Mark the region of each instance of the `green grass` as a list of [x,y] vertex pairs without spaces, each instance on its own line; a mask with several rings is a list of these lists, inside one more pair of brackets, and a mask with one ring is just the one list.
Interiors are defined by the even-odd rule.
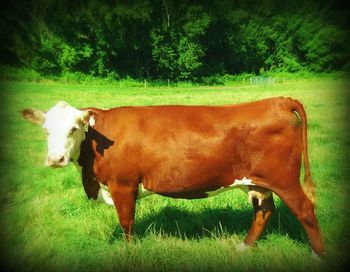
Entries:
[[[12,82],[2,83],[0,116],[2,149],[0,170],[1,192],[1,241],[4,260],[13,270],[40,271],[135,271],[139,270],[154,271],[211,271],[258,270],[267,271],[274,269],[299,271],[340,269],[347,256],[349,238],[348,231],[349,221],[347,203],[349,188],[349,168],[347,160],[349,139],[346,125],[348,121],[346,95],[349,90],[346,81],[327,79],[288,82],[274,85],[252,86],[179,87],[121,88],[115,85],[94,86],[56,83]],[[127,244],[123,239],[114,208],[106,205],[90,203],[84,194],[79,174],[73,165],[62,169],[45,168],[44,161],[46,154],[46,135],[41,129],[21,119],[20,109],[31,107],[47,110],[59,100],[64,100],[77,107],[94,106],[104,108],[126,105],[188,104],[228,104],[255,100],[275,96],[291,96],[300,100],[305,106],[309,120],[309,149],[312,174],[317,187],[317,214],[329,257],[318,262],[311,258],[311,251],[306,234],[296,219],[279,199],[275,198],[277,208],[266,230],[255,248],[239,253],[235,248],[244,238],[250,226],[252,218],[252,207],[248,202],[246,194],[238,190],[227,192],[213,198],[201,200],[178,200],[157,196],[153,196],[138,201],[137,206],[134,242]]]

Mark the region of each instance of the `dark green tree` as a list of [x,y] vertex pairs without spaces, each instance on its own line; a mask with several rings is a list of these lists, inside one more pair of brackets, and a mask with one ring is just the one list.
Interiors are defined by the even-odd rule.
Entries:
[[299,0],[293,1],[267,0],[258,2],[251,0],[193,1],[187,0],[140,0],[136,1],[118,0],[44,0],[36,0],[28,1],[20,0],[11,2],[1,9],[0,32],[0,55],[2,64],[28,67],[47,75],[62,75],[66,73],[82,73],[96,76],[117,78],[129,76],[137,78],[154,78],[178,80],[199,80],[203,77],[219,74],[257,73],[270,70],[296,72],[302,70],[318,72],[326,72],[349,68],[350,56],[348,48],[350,23],[349,8],[334,1],[318,0]]

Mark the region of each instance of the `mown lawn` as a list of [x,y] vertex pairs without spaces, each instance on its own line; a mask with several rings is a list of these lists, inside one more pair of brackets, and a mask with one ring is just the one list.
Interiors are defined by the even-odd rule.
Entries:
[[[213,271],[254,270],[271,271],[271,269],[300,271],[340,269],[348,255],[349,232],[348,199],[350,177],[348,159],[349,135],[347,131],[348,115],[347,82],[341,80],[320,79],[314,80],[288,82],[275,85],[220,87],[181,87],[123,88],[113,85],[100,86],[47,83],[8,82],[1,85],[1,102],[0,113],[2,149],[0,171],[1,193],[1,243],[3,264],[14,270],[37,271]],[[239,190],[227,192],[213,198],[201,200],[174,200],[166,197],[154,196],[139,200],[137,204],[134,242],[127,244],[123,239],[114,208],[106,205],[90,203],[84,194],[79,174],[73,165],[62,169],[45,168],[44,163],[46,152],[46,137],[43,130],[21,119],[20,110],[29,107],[47,110],[59,100],[64,100],[77,107],[94,106],[104,108],[126,105],[188,104],[226,104],[257,100],[275,96],[291,96],[300,100],[305,106],[309,120],[309,154],[314,181],[317,185],[317,215],[329,257],[322,260],[313,260],[307,237],[301,226],[285,205],[275,196],[277,208],[265,232],[255,248],[240,253],[235,248],[244,238],[250,226],[252,218],[252,208],[245,193]]]

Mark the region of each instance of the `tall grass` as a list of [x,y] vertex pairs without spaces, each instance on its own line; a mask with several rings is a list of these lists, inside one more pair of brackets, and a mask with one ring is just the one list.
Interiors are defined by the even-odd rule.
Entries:
[[[347,85],[343,80],[315,79],[273,85],[197,87],[120,87],[114,84],[96,85],[66,84],[51,82],[2,82],[0,120],[2,128],[0,136],[2,144],[0,172],[1,188],[1,242],[3,255],[6,265],[14,270],[39,271],[45,270],[56,271],[193,271],[272,270],[296,270],[300,271],[340,269],[346,259],[349,240],[347,199],[349,191],[349,167],[347,161],[349,142],[347,130]],[[152,196],[138,201],[137,205],[134,241],[128,244],[124,241],[114,208],[89,202],[84,194],[79,174],[72,164],[64,169],[45,168],[43,163],[46,153],[46,136],[41,129],[22,120],[19,110],[30,107],[46,110],[60,100],[64,100],[77,107],[94,106],[104,108],[127,105],[186,104],[229,104],[255,100],[279,95],[297,97],[305,106],[309,120],[309,146],[312,175],[317,186],[317,215],[329,257],[318,262],[312,258],[307,236],[299,223],[282,202],[275,196],[277,209],[257,246],[244,252],[237,251],[236,247],[244,238],[252,221],[252,207],[248,202],[246,194],[238,190],[224,193],[214,198],[199,200],[176,200],[159,196]]]

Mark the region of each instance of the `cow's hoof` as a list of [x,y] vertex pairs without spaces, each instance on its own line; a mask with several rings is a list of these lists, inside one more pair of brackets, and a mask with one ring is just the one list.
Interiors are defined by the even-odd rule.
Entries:
[[248,246],[243,242],[242,242],[236,246],[237,251],[242,252],[246,251],[249,247],[250,246]]
[[321,254],[321,256],[317,254],[316,254],[314,250],[312,250],[311,254],[311,258],[314,260],[318,262],[321,262],[322,261],[322,257],[323,259],[326,255],[325,253]]

